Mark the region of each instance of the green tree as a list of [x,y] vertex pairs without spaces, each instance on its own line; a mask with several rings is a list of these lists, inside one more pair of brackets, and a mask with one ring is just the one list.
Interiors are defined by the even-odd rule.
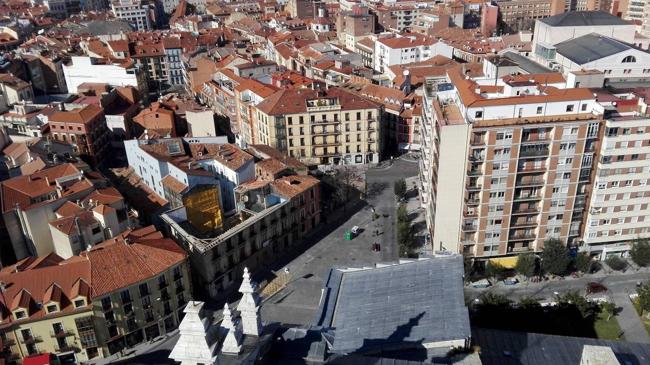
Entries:
[[505,269],[502,265],[488,261],[486,265],[485,271],[485,275],[489,278],[495,279],[498,280],[502,277],[505,271]]
[[584,273],[589,273],[592,267],[592,259],[590,255],[585,252],[580,252],[576,257],[574,263],[575,261],[575,269]]
[[573,306],[579,311],[583,318],[591,317],[596,315],[598,309],[599,309],[597,305],[591,302],[587,301],[586,298],[575,291],[573,291],[560,296],[558,296],[558,304],[564,308]]
[[630,255],[633,261],[638,265],[644,267],[650,265],[650,240],[643,238],[637,238],[633,243],[630,251]]
[[605,260],[606,264],[612,269],[617,271],[621,271],[625,269],[627,267],[627,263],[624,260],[617,256],[611,256]]
[[504,295],[492,293],[487,293],[481,297],[480,301],[481,305],[486,306],[501,306],[499,307],[509,306],[513,302]]
[[543,261],[543,268],[545,271],[555,275],[561,275],[565,274],[571,261],[567,247],[562,242],[557,239],[552,238],[546,240],[544,244],[544,248],[541,254],[541,257]]
[[540,304],[538,299],[531,297],[524,297],[520,299],[519,304],[519,308],[523,309],[524,310],[528,310],[541,308],[541,304]]
[[405,204],[401,204],[398,206],[397,213],[397,217],[398,223],[401,222],[409,222],[408,214],[407,209]]
[[637,290],[638,297],[640,306],[643,311],[650,311],[650,283],[644,283],[646,284],[640,286]]
[[516,265],[515,266],[515,270],[520,274],[526,277],[530,277],[534,275],[535,271],[536,261],[535,255],[532,253],[523,253],[518,256]]
[[608,317],[607,316],[607,321],[609,321],[610,320],[612,316],[616,315],[616,311],[617,309],[616,305],[612,302],[602,302],[600,305],[601,310],[602,310],[607,313]]
[[407,188],[406,183],[404,179],[400,179],[394,182],[394,191],[395,195],[399,198],[402,198],[406,193]]
[[474,266],[473,258],[472,258],[468,256],[464,256],[463,258],[464,268],[464,277],[466,281],[470,279],[469,278],[473,272]]

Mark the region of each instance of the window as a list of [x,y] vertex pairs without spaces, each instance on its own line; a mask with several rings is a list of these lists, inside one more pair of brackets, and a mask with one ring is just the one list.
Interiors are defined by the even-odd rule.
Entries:
[[482,118],[483,116],[483,111],[476,111],[475,114],[475,118]]
[[78,299],[74,301],[74,306],[75,308],[79,308],[85,306],[85,300],[83,299]]
[[131,298],[130,293],[128,289],[121,291],[120,294],[121,300],[123,304],[126,304],[131,302]]
[[17,320],[22,319],[26,317],[26,312],[22,310],[19,310],[14,312],[15,317]]
[[57,312],[58,308],[57,309],[57,305],[53,304],[49,305],[46,308],[47,313],[50,313]]
[[574,109],[574,105],[567,105],[566,108],[566,112],[572,112]]
[[622,63],[632,63],[636,62],[636,58],[634,56],[630,55],[628,56],[626,56],[622,61]]
[[585,104],[582,104],[581,107],[581,111],[585,111],[587,110],[587,106],[589,105]]
[[538,106],[537,109],[536,113],[538,114],[542,114],[543,110],[543,107],[542,106]]

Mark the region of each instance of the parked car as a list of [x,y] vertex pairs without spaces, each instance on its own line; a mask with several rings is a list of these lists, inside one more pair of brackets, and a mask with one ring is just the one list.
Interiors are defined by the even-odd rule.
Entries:
[[476,281],[472,283],[471,282],[472,287],[480,289],[487,288],[492,285],[491,284],[487,279],[483,279],[481,280]]
[[515,285],[519,282],[517,278],[513,277],[508,278],[504,279],[504,284],[507,285]]
[[356,236],[357,235],[360,233],[360,228],[357,226],[353,226],[351,230],[352,234]]
[[588,294],[592,294],[604,292],[608,290],[608,288],[602,284],[597,282],[589,282],[586,287],[586,293]]

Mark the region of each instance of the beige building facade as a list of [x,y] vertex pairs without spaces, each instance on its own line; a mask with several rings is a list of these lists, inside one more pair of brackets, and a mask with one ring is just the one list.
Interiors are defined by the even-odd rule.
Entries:
[[256,106],[254,113],[255,144],[266,144],[286,153],[290,156],[300,159],[303,163],[315,165],[378,163],[381,149],[381,132],[379,122],[383,111],[379,105],[339,88],[331,88],[326,91],[304,89],[279,91]]

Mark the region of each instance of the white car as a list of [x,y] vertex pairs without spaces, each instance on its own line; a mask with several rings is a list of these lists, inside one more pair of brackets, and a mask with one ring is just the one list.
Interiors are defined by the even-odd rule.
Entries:
[[355,236],[359,233],[360,229],[358,226],[353,226],[351,230],[352,234],[356,235]]

